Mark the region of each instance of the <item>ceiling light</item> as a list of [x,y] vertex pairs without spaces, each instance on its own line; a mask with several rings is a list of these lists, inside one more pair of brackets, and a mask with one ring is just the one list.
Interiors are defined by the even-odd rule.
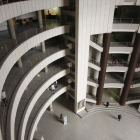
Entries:
[[40,77],[39,73],[37,76]]

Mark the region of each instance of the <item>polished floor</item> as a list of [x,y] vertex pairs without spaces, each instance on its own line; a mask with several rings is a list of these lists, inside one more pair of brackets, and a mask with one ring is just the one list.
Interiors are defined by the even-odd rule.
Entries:
[[[137,117],[123,112],[114,112],[116,111],[98,113],[90,115],[83,119],[79,118],[76,114],[74,114],[70,108],[73,108],[71,101],[67,102],[65,101],[64,96],[62,98],[62,96],[57,99],[57,100],[53,102],[53,112],[46,111],[38,125],[37,130],[34,136],[34,140],[38,140],[43,136],[45,140],[140,140],[140,132],[139,134],[140,126],[140,118]],[[65,127],[61,122],[58,117],[59,117],[61,113],[65,116],[69,117],[68,118],[68,123]],[[118,115],[121,114],[123,119],[119,122],[117,119],[117,115]]]

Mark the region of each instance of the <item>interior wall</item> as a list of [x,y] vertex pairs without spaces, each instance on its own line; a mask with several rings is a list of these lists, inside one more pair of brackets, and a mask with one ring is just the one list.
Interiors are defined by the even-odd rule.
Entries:
[[61,17],[61,8],[57,7],[50,9],[46,9],[44,11],[45,15],[48,15],[48,10],[49,10],[49,13],[52,14],[59,15],[57,16]]

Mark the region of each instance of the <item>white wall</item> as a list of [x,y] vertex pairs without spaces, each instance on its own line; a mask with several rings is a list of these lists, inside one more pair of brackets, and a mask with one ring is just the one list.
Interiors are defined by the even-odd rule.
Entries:
[[[77,55],[75,56],[76,64],[76,72],[75,70],[76,75],[75,80],[76,78],[76,87],[75,92],[76,96],[75,105],[80,101],[86,98],[87,79],[88,67],[89,46],[90,40],[90,35],[106,33],[108,33],[112,32],[112,28],[115,5],[117,4],[118,5],[123,3],[123,0],[76,0],[76,42],[75,40],[76,48],[76,53]],[[75,112],[77,112],[77,106],[76,105],[75,107]]]

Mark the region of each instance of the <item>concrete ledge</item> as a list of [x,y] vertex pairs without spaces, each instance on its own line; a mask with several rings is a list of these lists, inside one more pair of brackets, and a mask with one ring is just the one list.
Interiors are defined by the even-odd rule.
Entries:
[[65,92],[70,89],[70,85],[69,85],[67,86],[66,86],[62,88],[48,99],[46,102],[41,108],[38,112],[33,122],[29,132],[28,140],[33,140],[33,137],[37,126],[42,116],[50,104],[58,97]]
[[33,67],[23,78],[19,84],[19,85],[16,89],[13,96],[12,97],[9,108],[8,112],[7,121],[7,137],[10,136],[10,139],[13,140],[14,140],[14,130],[16,114],[19,103],[22,96],[24,92],[24,91],[28,85],[35,75],[37,75],[37,73],[41,71],[44,67],[48,65],[54,61],[63,57],[69,54],[70,54],[70,50],[69,49],[66,49],[62,50],[53,54],[50,56],[46,58],[38,64]]
[[54,82],[57,80],[70,73],[70,68],[68,68],[66,69],[61,71],[56,74],[52,77],[48,79],[45,83],[41,84],[43,85],[38,89],[37,90],[29,101],[23,114],[20,126],[18,139],[20,140],[24,140],[25,132],[28,120],[31,112],[35,104],[39,98],[46,89],[48,87]]

